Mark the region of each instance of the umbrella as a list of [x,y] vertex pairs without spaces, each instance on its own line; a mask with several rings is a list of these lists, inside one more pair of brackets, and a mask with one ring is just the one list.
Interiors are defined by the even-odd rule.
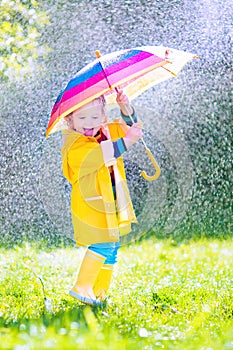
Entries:
[[[68,83],[65,88],[60,93],[53,107],[46,132],[46,137],[55,132],[66,128],[66,124],[64,117],[87,103],[100,96],[104,95],[107,104],[115,104],[116,94],[115,90],[120,89],[124,90],[131,101],[151,87],[161,82],[177,75],[184,65],[196,56],[191,53],[173,49],[166,48],[162,46],[144,46],[118,51],[102,56],[96,51],[97,58],[78,72]],[[153,180],[159,176],[160,170],[152,154],[143,141],[147,152],[156,170],[156,176],[148,177],[144,171],[143,176],[149,180]]]

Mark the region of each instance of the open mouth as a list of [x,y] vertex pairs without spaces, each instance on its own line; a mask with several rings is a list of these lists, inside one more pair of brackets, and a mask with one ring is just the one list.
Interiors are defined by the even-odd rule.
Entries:
[[93,132],[94,128],[84,128],[84,135],[87,136],[93,136]]

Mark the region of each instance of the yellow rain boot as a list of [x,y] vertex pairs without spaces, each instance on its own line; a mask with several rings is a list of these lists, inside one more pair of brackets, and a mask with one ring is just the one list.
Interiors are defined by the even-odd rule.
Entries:
[[98,275],[95,283],[93,289],[95,295],[98,301],[103,301],[106,299],[106,295],[109,289],[113,271],[113,265],[111,264],[104,264],[101,268]]
[[103,265],[106,258],[103,256],[90,250],[87,250],[79,270],[78,276],[75,284],[73,288],[68,293],[73,297],[86,304],[93,305],[101,305],[100,301],[97,301],[95,295],[93,291],[93,287],[100,270]]

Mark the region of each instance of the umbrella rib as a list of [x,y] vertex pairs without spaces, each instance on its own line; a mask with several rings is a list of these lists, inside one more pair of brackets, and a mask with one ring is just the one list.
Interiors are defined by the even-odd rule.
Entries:
[[163,66],[160,67],[164,69],[167,71],[173,75],[173,76],[177,77],[177,74],[173,72],[167,68],[166,68]]

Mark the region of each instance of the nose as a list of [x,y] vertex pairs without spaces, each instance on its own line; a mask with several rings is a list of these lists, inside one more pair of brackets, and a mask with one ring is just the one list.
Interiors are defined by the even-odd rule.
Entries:
[[99,119],[93,119],[93,117],[88,117],[85,122],[85,127],[88,128],[93,128],[91,127],[96,126],[100,124],[100,123]]
[[87,117],[85,120],[85,127],[87,128],[91,128],[92,124],[92,120],[91,117]]

